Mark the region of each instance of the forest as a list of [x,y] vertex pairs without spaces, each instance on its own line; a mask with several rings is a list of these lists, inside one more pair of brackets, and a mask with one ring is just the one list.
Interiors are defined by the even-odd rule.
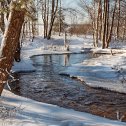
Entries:
[[126,0],[0,0],[0,126],[126,126]]

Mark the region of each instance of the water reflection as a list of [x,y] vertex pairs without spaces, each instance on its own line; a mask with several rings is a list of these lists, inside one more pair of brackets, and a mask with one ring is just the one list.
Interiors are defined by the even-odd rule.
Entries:
[[69,66],[69,61],[70,55],[68,54],[64,54],[64,66]]

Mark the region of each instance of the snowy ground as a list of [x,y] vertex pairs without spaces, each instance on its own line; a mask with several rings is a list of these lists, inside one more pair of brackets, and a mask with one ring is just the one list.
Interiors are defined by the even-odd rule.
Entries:
[[[85,113],[78,112],[73,110],[64,109],[57,106],[37,102],[32,100],[17,96],[13,94],[8,91],[4,90],[3,95],[2,93],[1,105],[8,106],[10,107],[8,108],[13,108],[15,107],[19,109],[19,111],[16,111],[16,116],[15,114],[6,119],[4,119],[0,121],[0,125],[27,126],[80,126],[125,126],[126,124],[121,122],[115,121],[110,120],[89,114]],[[111,53],[111,49],[105,50],[97,49],[90,49],[93,47],[92,44],[92,40],[89,36],[85,39],[81,38],[75,36],[70,38],[70,50],[69,52],[64,50],[63,43],[64,45],[62,37],[58,39],[56,35],[55,38],[50,41],[45,40],[40,37],[36,38],[34,42],[25,41],[25,43],[23,43],[22,58],[23,60],[19,63],[15,63],[12,70],[15,71],[34,71],[35,69],[30,58],[32,55],[59,53],[57,54],[68,53],[78,53],[78,52],[90,50],[91,51],[95,51],[95,53]],[[117,78],[117,70],[120,70],[120,68],[123,68],[123,72],[124,74],[125,64],[121,61],[125,62],[125,54],[119,54],[117,55],[101,56],[97,59],[91,59],[92,61],[91,62],[87,61],[82,62],[84,63],[77,64],[73,64],[68,70],[63,72],[66,73],[70,74],[70,76],[76,76],[80,78],[81,80],[85,80],[86,79],[87,84],[91,85],[94,84],[93,86],[102,86],[100,81],[98,80],[99,83],[94,83],[94,79],[89,82],[88,82],[91,78],[92,77],[83,74],[83,76],[79,74],[85,73],[84,69],[90,66],[90,73],[95,73],[99,74],[101,72],[105,72],[100,76],[102,77],[109,74],[109,76],[105,76],[109,78],[110,74],[113,79]],[[108,85],[106,86],[110,89],[116,86],[114,85]],[[73,73],[69,71],[74,70],[74,73]],[[97,74],[93,74],[94,78]],[[101,78],[101,79],[103,83],[103,78]],[[106,85],[106,81],[103,86]],[[56,45],[60,42],[58,46]],[[126,51],[122,50],[120,50],[124,52]],[[119,88],[120,86],[121,85],[117,86]],[[125,89],[124,91],[121,92],[125,92]],[[82,48],[87,48],[85,49]],[[113,69],[110,68],[115,68]]]
[[8,106],[6,107],[11,108],[10,113],[14,112],[12,113],[14,114],[10,114],[10,116],[5,118],[6,119],[0,119],[0,126],[125,126],[126,124],[126,123],[121,122],[117,121],[114,121],[103,118],[86,113],[78,112],[73,110],[61,108],[57,106],[43,103],[37,102],[33,100],[17,96],[8,91],[4,90],[3,95],[2,93],[1,105]]

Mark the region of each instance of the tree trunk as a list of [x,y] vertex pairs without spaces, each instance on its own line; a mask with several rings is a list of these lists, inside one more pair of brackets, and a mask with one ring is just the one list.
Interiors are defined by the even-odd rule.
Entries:
[[105,47],[105,49],[107,45],[107,41],[109,34],[110,30],[109,29],[109,2],[111,1],[108,0],[107,3],[107,16],[106,23],[107,21],[106,26],[106,32],[105,45],[106,43]]
[[47,39],[49,40],[51,37],[52,30],[55,19],[57,10],[58,8],[58,0],[56,0],[56,7],[55,4],[55,0],[52,0],[52,7],[51,18],[50,27],[48,33]]
[[102,40],[102,4],[101,0],[99,2],[99,40]]
[[125,29],[126,24],[126,20],[124,20],[124,24],[123,29],[122,37],[123,41],[125,39],[126,27]]
[[118,0],[118,14],[117,27],[117,32],[116,30],[117,34],[117,40],[119,37],[119,32],[120,20],[120,0]]
[[108,0],[104,0],[104,13],[103,26],[103,38],[102,42],[103,40],[102,45],[103,50],[104,49],[106,45],[106,32],[107,28],[106,30],[107,20],[107,4]]
[[[95,25],[96,26],[95,31],[95,47],[98,47],[98,39],[101,38],[101,33],[98,31],[101,31],[101,25],[102,25],[100,21],[102,21],[101,17],[102,19],[101,15],[102,17],[101,10],[101,0],[98,0],[100,1],[96,1],[98,2],[97,5],[98,10],[97,11],[97,17]],[[100,24],[100,28],[99,26]],[[94,10],[95,10],[95,9],[94,8]]]
[[60,0],[60,4],[59,11],[59,37],[61,33],[61,0]]
[[47,0],[47,7],[46,20],[46,29],[45,34],[47,39],[48,31],[48,24],[49,20],[48,22],[49,18],[49,0]]
[[32,21],[32,43],[35,37],[35,28],[34,21]]
[[5,84],[8,78],[9,74],[10,71],[14,60],[14,57],[17,47],[19,41],[17,41],[21,32],[21,30],[24,20],[25,11],[21,10],[15,10],[15,8],[14,6],[11,10],[8,21],[9,23],[9,24],[4,34],[4,37],[2,41],[1,51],[0,58],[1,56],[0,61],[0,96],[2,92]]
[[45,39],[47,37],[46,33],[47,29],[47,25],[46,27],[47,23],[46,20],[47,16],[46,18],[47,8],[47,0],[42,0],[42,16],[44,28],[44,37]]
[[115,15],[116,8],[117,0],[115,2],[112,18],[112,21],[110,29],[110,31],[107,41],[107,46],[106,47],[108,48],[111,41],[113,28]]
[[[0,27],[3,34],[4,34],[5,28],[4,16],[4,12],[1,12],[0,15]],[[4,8],[4,3],[5,5],[4,1],[2,1],[0,2],[0,6],[3,10]]]
[[95,16],[94,21],[95,23],[94,30],[95,28],[94,33],[94,38],[95,36],[94,42],[94,46],[97,47],[98,45],[98,27],[99,15],[98,14],[99,8],[96,15],[96,4],[94,0],[94,18]]
[[[94,20],[92,20],[92,24],[93,34],[93,40],[95,40],[95,35],[94,32],[95,34],[95,30],[94,26],[95,28],[95,24]],[[93,41],[93,45],[95,48],[95,41]]]

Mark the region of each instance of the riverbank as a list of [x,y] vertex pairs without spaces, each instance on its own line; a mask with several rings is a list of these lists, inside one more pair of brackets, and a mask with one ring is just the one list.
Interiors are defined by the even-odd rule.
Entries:
[[126,124],[126,123],[121,122],[119,121],[115,121],[103,118],[93,115],[83,112],[78,112],[70,109],[66,109],[59,107],[55,105],[47,104],[39,102],[37,102],[33,100],[25,98],[15,95],[12,93],[8,91],[4,90],[1,101],[1,107],[4,106],[3,108],[8,110],[8,114],[5,113],[5,118],[1,119],[0,120],[0,125],[3,126],[45,126],[125,126]]

